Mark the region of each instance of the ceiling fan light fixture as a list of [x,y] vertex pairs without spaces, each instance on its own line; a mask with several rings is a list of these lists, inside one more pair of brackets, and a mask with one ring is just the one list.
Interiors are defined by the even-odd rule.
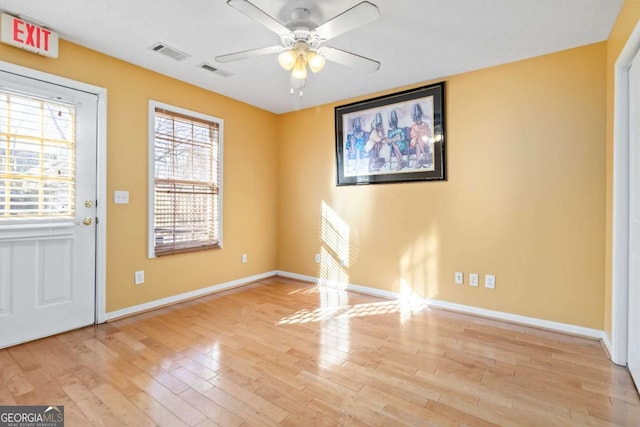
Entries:
[[296,79],[302,80],[307,78],[306,61],[305,57],[303,55],[299,55],[297,58],[292,70],[291,76]]
[[307,62],[309,67],[314,74],[322,70],[326,62],[324,57],[318,53],[314,51],[308,51],[306,57]]
[[278,62],[282,68],[288,71],[292,70],[296,62],[296,53],[292,50],[284,50],[278,57]]

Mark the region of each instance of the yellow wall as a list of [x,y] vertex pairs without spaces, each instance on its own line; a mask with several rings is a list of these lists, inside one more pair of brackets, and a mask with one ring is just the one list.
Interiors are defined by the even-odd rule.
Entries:
[[612,222],[613,210],[613,135],[615,62],[640,18],[640,0],[625,0],[621,11],[607,41],[607,103],[606,174],[606,223],[605,296],[604,329],[610,338],[611,336],[612,308],[612,238],[613,226]]
[[[447,181],[343,187],[335,187],[334,107],[348,101],[279,116],[280,153],[278,258],[280,270],[330,279],[345,279],[352,283],[401,293],[409,288],[420,296],[599,329],[603,329],[605,244],[605,228],[606,42],[447,78]],[[454,271],[464,271],[467,284],[469,272],[496,274],[496,290],[453,284]],[[349,252],[349,265],[341,269],[336,259],[346,246]],[[314,253],[327,253],[320,265],[314,264]]]
[[[605,148],[607,138],[606,103],[610,94],[606,77],[610,64],[612,41],[447,78],[447,181],[346,187],[335,187],[334,107],[352,100],[278,116],[61,40],[60,57],[54,61],[1,44],[2,60],[108,88],[108,181],[107,312],[177,294],[277,269],[395,291],[410,289],[420,296],[600,329],[605,324],[605,285],[605,196],[610,180],[610,144]],[[224,174],[224,249],[148,260],[146,256],[147,202],[147,111],[149,98],[225,119]],[[453,285],[453,271],[472,272],[497,275],[496,290]],[[131,191],[130,205],[113,205],[112,194],[115,189]],[[146,284],[133,286],[133,271],[145,269]],[[341,250],[348,250],[349,265],[342,269],[336,259]],[[316,252],[323,252],[323,262],[318,266],[313,259]],[[249,264],[239,263],[242,252],[249,254]],[[259,141],[247,125],[260,130]]]
[[[0,45],[1,60],[107,88],[108,118],[107,193],[107,312],[197,289],[274,270],[276,266],[277,165],[276,142],[276,120],[273,114],[149,71],[61,40],[59,59],[49,59],[11,47]],[[170,256],[151,260],[147,259],[147,119],[149,98],[224,119],[224,198],[223,229],[224,247],[219,250]],[[113,193],[115,189],[130,191],[130,205],[113,205]],[[132,283],[135,270],[145,270],[145,284],[136,286]],[[241,253],[248,253],[249,263],[240,264]]]

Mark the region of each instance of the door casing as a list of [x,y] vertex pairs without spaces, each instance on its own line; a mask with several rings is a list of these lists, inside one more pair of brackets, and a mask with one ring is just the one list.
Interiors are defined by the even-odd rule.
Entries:
[[613,363],[626,366],[628,357],[628,333],[629,259],[629,201],[630,179],[629,154],[630,149],[629,126],[629,67],[640,48],[640,21],[631,34],[615,64],[615,77],[613,140],[613,219],[612,248],[612,329],[609,343],[605,334],[605,343],[609,348]]
[[627,366],[636,384],[640,387],[640,313],[637,309],[640,305],[640,174],[640,52],[637,52],[633,60],[632,65],[629,69],[629,154],[629,238],[629,272],[628,287],[629,291],[628,314],[628,338],[627,345],[628,349]]
[[96,286],[95,319],[96,323],[104,323],[106,319],[106,262],[107,184],[106,167],[107,155],[107,90],[104,88],[13,64],[8,62],[0,61],[0,70],[22,76],[97,95],[98,100],[97,111],[97,162],[96,167],[97,189],[97,202],[96,213],[97,217],[96,232]]

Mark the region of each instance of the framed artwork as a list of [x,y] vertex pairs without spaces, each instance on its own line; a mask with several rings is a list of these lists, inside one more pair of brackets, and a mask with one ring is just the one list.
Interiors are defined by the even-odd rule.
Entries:
[[439,83],[336,107],[335,112],[337,185],[352,185],[437,180],[445,180],[445,82]]

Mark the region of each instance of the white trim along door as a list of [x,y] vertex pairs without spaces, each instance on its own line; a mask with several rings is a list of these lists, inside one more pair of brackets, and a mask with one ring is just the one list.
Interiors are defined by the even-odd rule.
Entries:
[[98,175],[99,99],[96,94],[4,71],[0,66],[0,348],[97,323],[96,301],[102,301],[96,290],[97,265]]
[[640,53],[636,53],[629,69],[629,282],[628,333],[628,349],[627,364],[636,385],[640,387]]

